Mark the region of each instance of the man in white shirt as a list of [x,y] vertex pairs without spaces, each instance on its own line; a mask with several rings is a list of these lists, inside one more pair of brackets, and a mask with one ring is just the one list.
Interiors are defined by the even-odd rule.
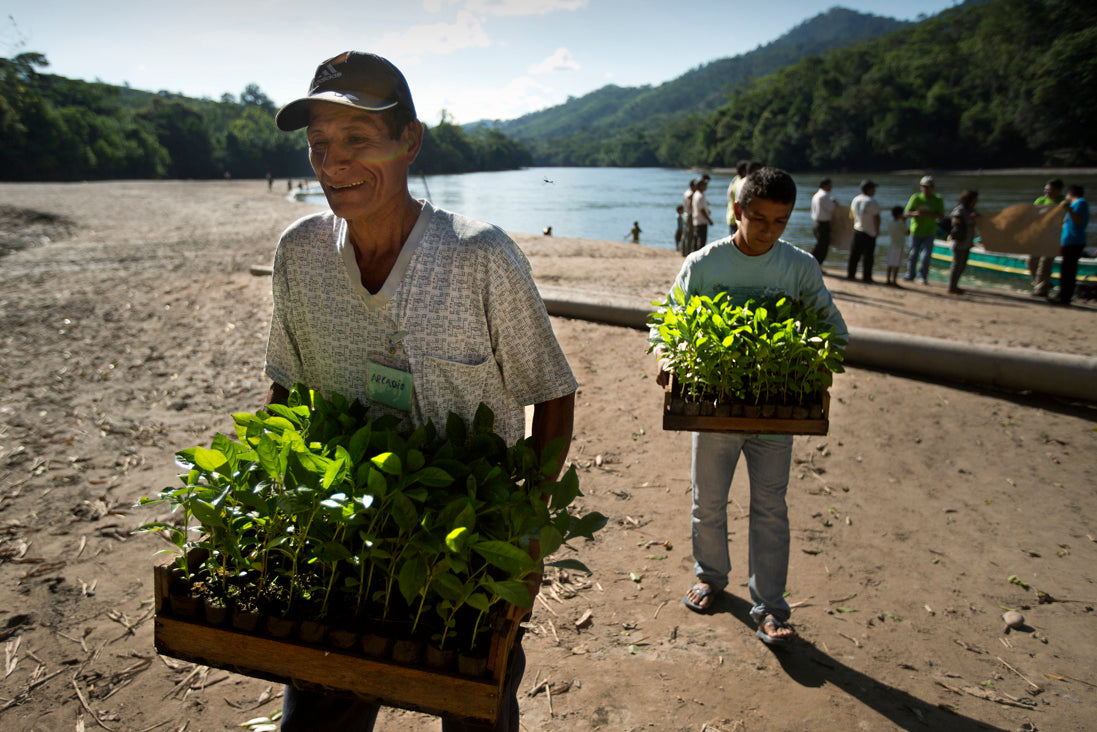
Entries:
[[709,182],[709,176],[705,175],[700,181],[692,198],[693,228],[694,236],[691,251],[697,251],[703,248],[707,242],[707,230],[709,225],[713,223],[711,217],[711,210],[705,195]]
[[835,198],[831,195],[832,183],[831,179],[825,178],[820,181],[819,186],[811,201],[811,213],[813,224],[813,232],[817,242],[811,254],[821,266],[826,257],[830,246],[832,216],[837,203]]
[[851,280],[855,279],[859,260],[863,258],[863,282],[873,283],[872,275],[873,261],[876,238],[880,229],[880,207],[874,198],[876,186],[871,180],[863,180],[860,186],[861,193],[853,199],[850,205],[851,213],[854,219],[854,236],[847,269],[847,278]]

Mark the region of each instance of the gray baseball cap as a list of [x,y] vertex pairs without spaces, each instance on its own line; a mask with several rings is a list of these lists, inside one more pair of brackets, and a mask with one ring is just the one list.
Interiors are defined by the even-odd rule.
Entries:
[[402,73],[388,60],[371,53],[348,51],[325,61],[318,66],[307,95],[282,107],[275,117],[277,126],[286,132],[308,126],[311,103],[322,101],[378,113],[401,105],[415,117],[415,111],[409,87]]

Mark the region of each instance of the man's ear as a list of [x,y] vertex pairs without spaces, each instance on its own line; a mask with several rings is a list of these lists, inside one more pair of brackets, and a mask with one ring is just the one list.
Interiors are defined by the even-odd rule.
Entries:
[[740,205],[738,201],[734,201],[733,204],[734,219],[738,222],[741,218],[742,214]]
[[419,120],[414,120],[405,127],[403,135],[403,141],[406,146],[404,154],[409,156],[408,163],[409,165],[414,162],[421,148],[425,129]]

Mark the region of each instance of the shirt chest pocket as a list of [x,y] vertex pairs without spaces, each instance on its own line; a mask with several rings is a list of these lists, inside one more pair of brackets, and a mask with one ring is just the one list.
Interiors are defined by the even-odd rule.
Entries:
[[489,356],[479,363],[471,364],[457,362],[424,354],[420,362],[420,367],[414,375],[415,401],[421,423],[431,419],[439,430],[444,430],[449,412],[455,412],[470,423],[480,403],[485,402],[497,413],[503,402],[503,385],[500,371],[494,359]]

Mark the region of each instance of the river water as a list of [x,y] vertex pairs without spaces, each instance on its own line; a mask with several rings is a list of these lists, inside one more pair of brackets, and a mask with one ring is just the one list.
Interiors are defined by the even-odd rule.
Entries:
[[[556,236],[625,241],[635,220],[642,230],[640,243],[673,250],[677,206],[695,171],[657,168],[531,168],[514,171],[427,176],[409,180],[413,196],[430,199],[434,205],[499,225],[509,231],[540,234],[549,225]],[[936,175],[937,189],[950,211],[964,188],[979,190],[978,207],[985,215],[1018,203],[1029,203],[1042,194],[1043,185],[1052,174],[985,173],[966,175]],[[797,204],[783,238],[809,251],[814,246],[810,214],[810,200],[817,187],[821,174],[794,175],[798,188]],[[903,206],[918,189],[919,173],[870,175],[877,186],[876,198],[885,212],[882,221],[887,222],[891,206]],[[726,235],[726,193],[732,175],[714,173],[707,194],[715,224],[708,229],[710,242]],[[835,198],[847,205],[858,192],[862,174],[830,174]],[[1068,173],[1059,176],[1068,184],[1077,183],[1084,185],[1092,198],[1097,195],[1097,174],[1072,176]],[[844,252],[831,252],[826,264],[836,266],[845,262]],[[1097,243],[1097,219],[1088,228],[1090,247]],[[877,268],[882,268],[882,248],[887,248],[883,240],[877,254]],[[314,194],[309,201],[323,204],[323,194]]]

